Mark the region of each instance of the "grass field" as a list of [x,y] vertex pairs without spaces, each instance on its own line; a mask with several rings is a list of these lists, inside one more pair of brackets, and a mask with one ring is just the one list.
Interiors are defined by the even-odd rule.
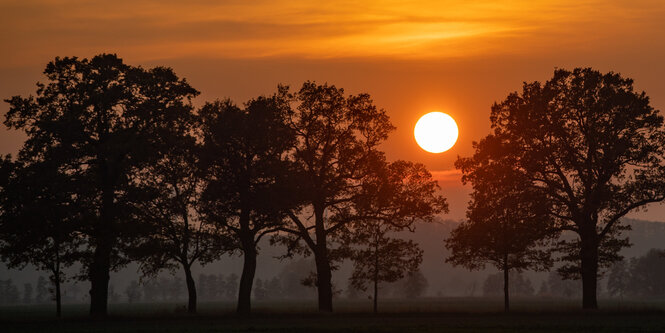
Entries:
[[577,301],[516,299],[513,306],[514,312],[503,314],[501,299],[455,298],[433,298],[410,301],[388,300],[380,304],[382,312],[377,315],[369,314],[371,304],[366,301],[339,301],[335,303],[336,311],[332,314],[320,314],[314,311],[316,304],[312,302],[256,302],[254,314],[247,318],[234,316],[232,303],[201,303],[198,315],[190,315],[177,311],[181,303],[129,304],[111,304],[110,317],[105,320],[91,320],[86,317],[87,305],[65,305],[63,309],[64,318],[60,320],[53,319],[53,307],[44,305],[0,307],[0,332],[7,332],[331,332],[335,331],[354,332],[595,332],[665,332],[665,301],[605,301],[600,303],[602,310],[587,312],[578,310],[579,305]]

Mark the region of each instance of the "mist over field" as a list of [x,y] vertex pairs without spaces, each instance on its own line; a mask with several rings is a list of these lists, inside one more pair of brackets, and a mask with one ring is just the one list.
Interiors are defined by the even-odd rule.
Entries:
[[[482,289],[488,276],[497,273],[496,269],[488,268],[484,270],[472,271],[445,263],[445,259],[449,254],[442,242],[460,222],[447,219],[438,218],[431,223],[418,223],[414,233],[406,232],[400,234],[402,238],[415,240],[424,250],[423,262],[420,269],[427,281],[427,286],[421,297],[480,297],[487,296]],[[309,272],[316,271],[311,257],[296,256],[292,258],[278,259],[286,253],[282,246],[271,246],[268,239],[261,241],[256,280],[267,282],[275,278],[279,279],[282,295],[267,297],[273,301],[286,300],[316,300],[315,288],[302,285],[301,280],[306,278]],[[651,249],[663,249],[665,242],[665,223],[634,219],[624,219],[633,229],[625,233],[633,245],[622,250],[621,254],[627,259],[643,256]],[[221,257],[221,259],[203,267],[196,266],[193,273],[198,282],[201,275],[222,275],[226,278],[234,274],[239,276],[242,270],[242,257],[237,254]],[[132,281],[139,281],[141,275],[136,264],[132,263],[119,271],[112,274],[110,283],[116,296],[111,298],[111,302],[122,303],[128,302],[126,291]],[[46,275],[29,266],[22,270],[8,270],[3,264],[0,269],[0,281],[9,279],[23,292],[24,284],[29,283],[36,284],[39,277]],[[556,297],[576,300],[580,298],[581,287],[568,296],[548,291],[548,295],[539,295],[540,284],[546,283],[550,275],[556,275],[555,268],[548,272],[537,272],[527,271],[522,274],[529,280],[533,289],[533,297]],[[85,303],[89,301],[87,294],[89,286],[85,281],[73,282],[65,283],[63,299],[64,303]],[[349,298],[347,282],[352,264],[346,260],[333,275],[333,282],[338,293],[335,299]],[[175,295],[165,296],[172,302],[185,304],[187,297],[181,270],[172,275],[168,272],[163,272],[153,280],[144,280],[148,284],[160,281],[178,279],[182,285]],[[385,285],[382,290],[383,298],[403,299],[406,297],[399,293],[395,285]],[[607,273],[600,282],[599,295],[603,298],[610,298],[607,292]],[[369,302],[370,291],[354,296],[358,299],[365,299]],[[201,290],[200,299],[204,302],[213,300]],[[234,297],[220,297],[214,300],[236,301]],[[76,274],[78,267],[68,270],[69,276]],[[638,299],[644,297],[632,297]]]

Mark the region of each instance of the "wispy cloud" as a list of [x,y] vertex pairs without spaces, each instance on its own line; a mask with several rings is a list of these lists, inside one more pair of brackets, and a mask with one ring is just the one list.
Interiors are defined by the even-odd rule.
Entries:
[[25,63],[45,56],[95,53],[105,51],[116,51],[138,60],[183,57],[255,58],[260,57],[346,58],[373,57],[416,58],[465,57],[494,53],[538,52],[552,44],[555,39],[569,44],[584,45],[587,39],[614,33],[613,23],[621,22],[624,29],[629,24],[643,24],[645,15],[651,20],[663,15],[665,5],[658,1],[598,1],[534,1],[520,0],[498,1],[329,1],[325,2],[298,0],[228,1],[158,1],[6,0],[0,4],[0,41],[6,51],[0,54],[3,65]]

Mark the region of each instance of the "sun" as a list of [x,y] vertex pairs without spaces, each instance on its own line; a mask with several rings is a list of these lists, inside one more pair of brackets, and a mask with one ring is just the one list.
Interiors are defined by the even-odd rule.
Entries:
[[432,112],[422,116],[415,125],[414,132],[415,139],[419,146],[426,151],[433,153],[439,153],[444,152],[453,147],[457,140],[459,132],[455,120],[448,114],[440,112]]

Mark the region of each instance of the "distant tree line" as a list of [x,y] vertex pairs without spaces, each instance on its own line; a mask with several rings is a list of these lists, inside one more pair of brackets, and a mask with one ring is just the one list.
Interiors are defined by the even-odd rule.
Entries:
[[[25,132],[27,138],[17,156],[1,156],[0,161],[0,255],[10,268],[22,268],[29,263],[48,273],[54,289],[57,316],[61,316],[62,284],[73,279],[90,281],[90,316],[106,316],[109,302],[123,294],[137,302],[141,293],[136,282],[123,291],[115,290],[110,283],[110,273],[136,261],[147,282],[160,272],[181,270],[188,297],[188,312],[196,312],[198,294],[192,268],[195,263],[205,265],[231,253],[241,253],[245,261],[238,281],[237,312],[249,314],[259,249],[257,245],[264,238],[287,247],[284,258],[299,254],[313,257],[316,271],[305,281],[317,289],[319,311],[332,311],[333,284],[332,273],[343,259],[353,259],[359,267],[373,269],[372,276],[355,275],[360,287],[367,281],[392,281],[417,268],[420,251],[415,244],[386,237],[385,231],[413,230],[415,221],[430,221],[436,215],[447,211],[447,204],[431,175],[423,165],[405,161],[388,161],[380,147],[394,128],[384,110],[376,107],[368,94],[349,95],[333,85],[305,82],[297,92],[284,85],[271,95],[257,97],[239,105],[228,99],[211,101],[196,109],[191,100],[200,93],[168,67],[146,68],[128,65],[115,55],[103,54],[86,60],[75,57],[56,58],[45,67],[46,82],[37,84],[36,95],[11,97],[4,122],[8,128]],[[83,264],[80,272],[69,277],[63,271],[75,263]],[[349,237],[353,230],[367,230],[362,237]],[[180,282],[160,289],[181,288]]]

